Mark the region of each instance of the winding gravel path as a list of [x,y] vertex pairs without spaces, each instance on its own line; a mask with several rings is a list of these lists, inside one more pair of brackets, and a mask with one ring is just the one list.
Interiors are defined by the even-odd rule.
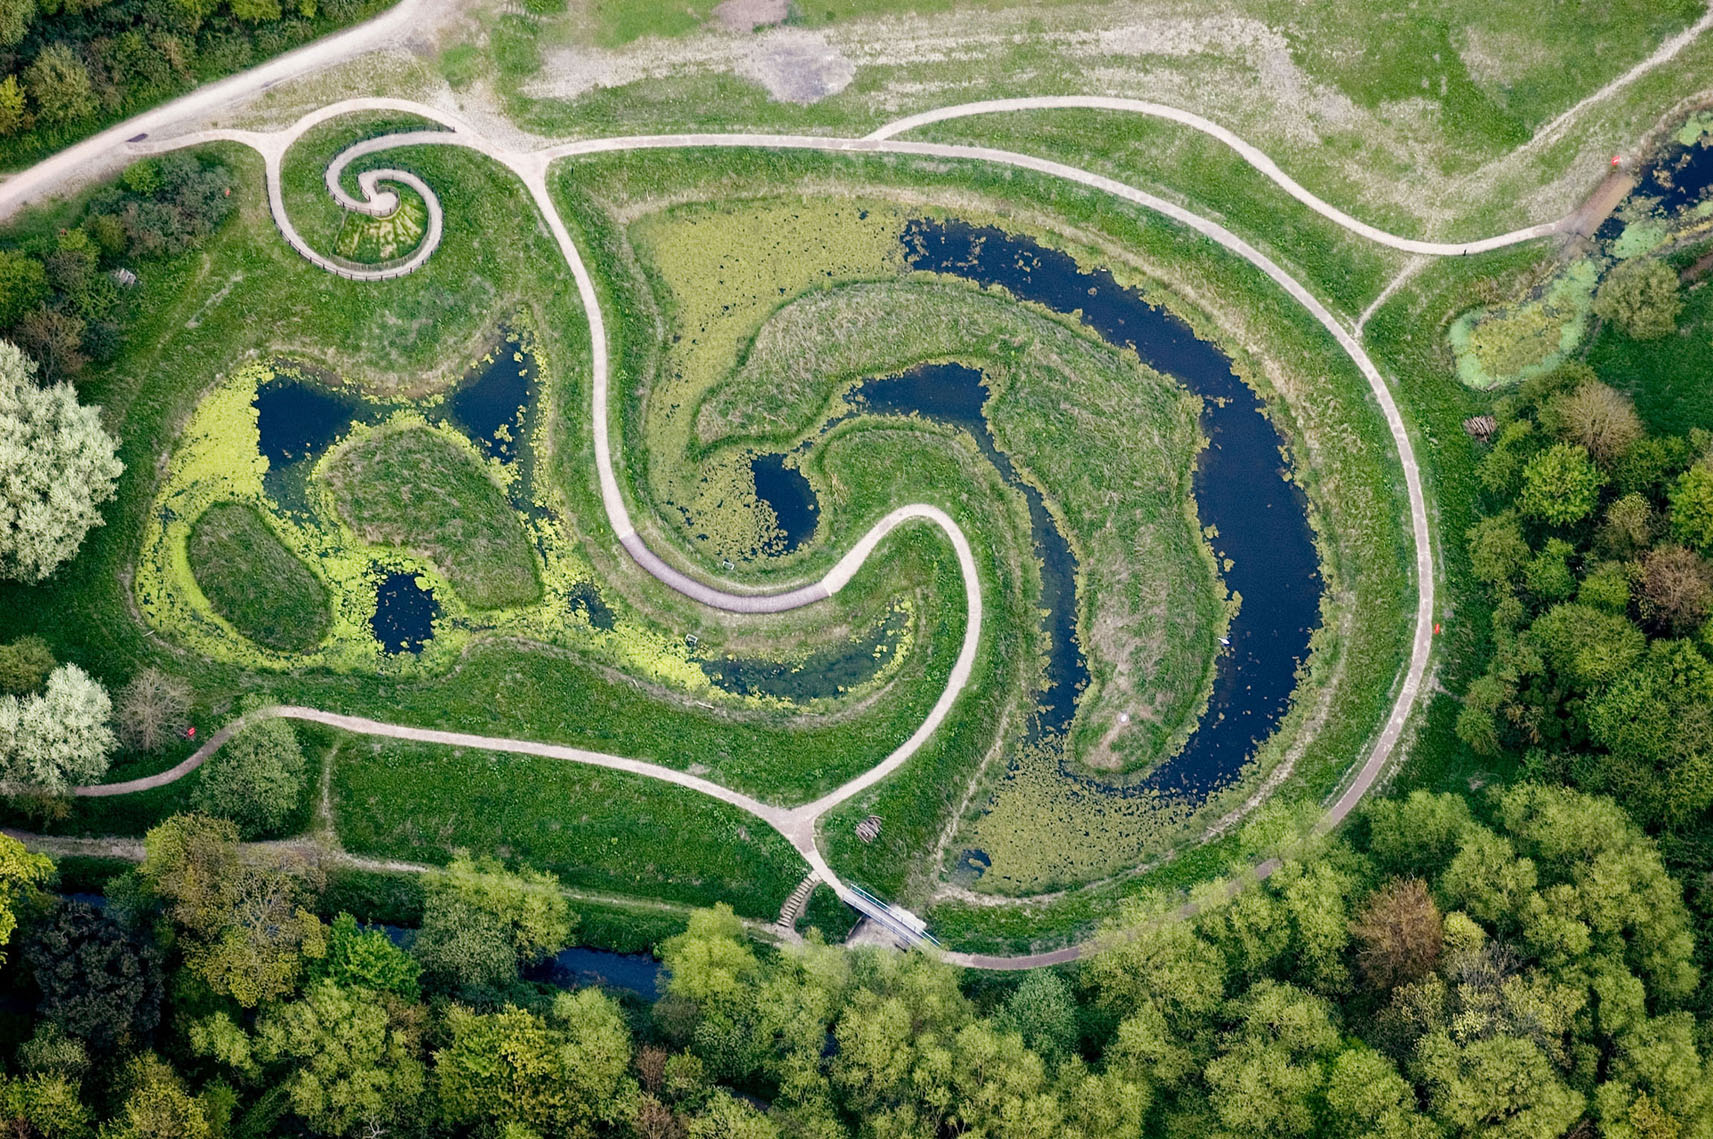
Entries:
[[[820,579],[775,594],[731,588],[695,577],[659,556],[638,534],[615,471],[610,430],[608,338],[594,282],[550,195],[547,172],[558,159],[598,153],[648,149],[753,148],[904,155],[1009,166],[1077,183],[1156,212],[1204,236],[1257,268],[1320,321],[1361,372],[1386,422],[1405,478],[1418,594],[1411,652],[1386,723],[1318,827],[1328,831],[1344,819],[1383,771],[1410,717],[1430,660],[1435,599],[1432,546],[1424,494],[1409,432],[1388,386],[1358,340],[1310,290],[1260,250],[1215,221],[1117,180],[1060,162],[1001,149],[905,140],[896,136],[928,123],[997,112],[1083,107],[1147,114],[1186,124],[1221,140],[1303,204],[1362,237],[1423,256],[1448,256],[1500,248],[1559,232],[1560,221],[1466,243],[1426,242],[1387,234],[1335,208],[1296,183],[1261,152],[1210,120],[1160,104],[1096,97],[1043,97],[967,104],[904,118],[860,139],[754,133],[653,135],[584,140],[520,152],[493,141],[454,115],[409,100],[375,97],[337,102],[275,132],[209,130],[131,147],[138,155],[223,139],[249,145],[263,155],[273,219],[292,246],[315,264],[345,276],[379,280],[409,270],[431,256],[442,229],[442,208],[431,188],[404,170],[372,171],[358,176],[363,199],[351,198],[339,183],[343,172],[356,158],[412,145],[451,145],[474,149],[510,169],[527,187],[571,271],[589,323],[592,349],[592,421],[601,500],[616,539],[645,571],[684,595],[712,607],[743,613],[777,612],[813,604],[838,593],[895,527],[922,521],[942,529],[956,551],[965,586],[967,618],[964,642],[941,696],[920,727],[875,767],[815,801],[790,808],[769,804],[676,769],[567,746],[418,728],[299,707],[280,707],[253,714],[318,722],[360,734],[563,759],[654,778],[699,791],[751,813],[784,834],[824,882],[849,901],[850,892],[826,864],[816,842],[818,821],[827,812],[891,774],[911,758],[942,723],[970,677],[982,629],[982,598],[972,551],[959,526],[939,508],[920,504],[901,506],[882,519]],[[298,234],[285,210],[280,177],[286,152],[309,128],[340,115],[373,109],[410,112],[447,128],[406,132],[360,142],[338,154],[326,173],[329,190],[346,208],[385,214],[396,204],[382,182],[402,182],[421,194],[430,211],[429,235],[405,268],[365,272],[323,257]],[[1083,954],[1085,945],[1019,957],[948,952],[947,960],[981,969],[1016,969],[1063,963]],[[131,783],[79,788],[79,796],[125,794],[179,779],[214,752],[238,725],[228,725],[188,760],[167,772]],[[1254,872],[1264,878],[1277,863],[1263,863]]]

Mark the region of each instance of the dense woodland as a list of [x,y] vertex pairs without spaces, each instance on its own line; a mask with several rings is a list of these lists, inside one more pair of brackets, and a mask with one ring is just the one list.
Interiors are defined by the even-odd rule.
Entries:
[[24,161],[66,145],[110,123],[212,79],[244,69],[385,7],[381,0],[0,0],[0,163]]
[[1486,514],[1467,534],[1472,569],[1493,595],[1493,654],[1485,671],[1470,687],[1458,723],[1459,736],[1479,754],[1516,753],[1530,777],[1610,795],[1644,828],[1659,838],[1668,861],[1689,888],[1707,939],[1713,901],[1704,884],[1713,867],[1713,621],[1713,437],[1698,429],[1687,436],[1649,435],[1626,397],[1602,383],[1588,367],[1573,363],[1525,383],[1496,406],[1497,431],[1478,471],[1488,497]]
[[576,917],[550,877],[463,858],[426,880],[419,929],[396,941],[345,916],[316,917],[323,874],[316,865],[242,847],[236,825],[205,815],[176,816],[148,834],[143,864],[108,884],[105,908],[49,894],[50,863],[4,840],[4,871],[16,924],[3,974],[13,1036],[0,1106],[11,1135],[52,1137],[373,1136],[911,1137],[1330,1136],[1551,1138],[1569,1133],[1659,1138],[1713,1135],[1713,1095],[1689,915],[1653,844],[1608,798],[1526,783],[1478,799],[1421,793],[1376,804],[1366,826],[1190,923],[1138,911],[1109,932],[1110,947],[1077,972],[975,980],[928,956],[820,945],[759,950],[728,910],[703,911],[658,948],[669,978],[658,1001],[524,982],[518,972],[574,938]]

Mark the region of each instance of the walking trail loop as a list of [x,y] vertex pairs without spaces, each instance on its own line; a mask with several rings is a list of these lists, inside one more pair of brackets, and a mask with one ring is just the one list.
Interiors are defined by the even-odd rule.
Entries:
[[[1560,232],[1563,220],[1464,243],[1427,242],[1392,235],[1351,217],[1296,183],[1267,156],[1228,130],[1200,116],[1156,103],[1088,96],[1009,99],[959,105],[899,119],[860,139],[753,133],[651,135],[583,140],[531,150],[515,150],[488,138],[458,116],[408,100],[379,97],[354,99],[326,106],[278,132],[208,130],[130,145],[129,154],[155,153],[216,140],[242,142],[263,156],[272,215],[283,236],[306,260],[353,279],[381,280],[413,270],[432,256],[443,231],[443,207],[430,187],[404,170],[367,171],[359,175],[360,199],[346,192],[340,179],[352,161],[367,155],[418,145],[460,146],[484,154],[511,170],[528,189],[574,278],[588,322],[592,347],[592,417],[595,456],[602,503],[615,538],[644,571],[702,605],[739,613],[772,613],[811,605],[837,594],[895,528],[923,522],[942,530],[956,553],[964,583],[967,617],[964,641],[941,695],[922,724],[875,767],[815,801],[791,807],[765,803],[697,776],[648,762],[543,742],[472,735],[373,721],[305,707],[279,707],[257,712],[221,730],[191,757],[166,773],[126,783],[76,789],[84,796],[126,794],[171,782],[196,768],[244,723],[270,716],[316,722],[360,734],[561,759],[658,779],[709,795],[763,819],[790,840],[817,876],[849,903],[854,896],[826,864],[817,845],[818,820],[835,807],[892,774],[915,754],[945,719],[970,678],[982,632],[982,596],[971,547],[958,525],[940,509],[922,504],[900,506],[882,519],[822,578],[774,594],[715,584],[683,570],[649,547],[637,531],[615,471],[610,425],[608,340],[595,284],[549,193],[547,175],[553,161],[582,155],[647,149],[758,148],[858,154],[890,154],[992,164],[1028,170],[1089,187],[1170,218],[1252,264],[1317,319],[1361,371],[1387,424],[1405,480],[1414,550],[1417,600],[1411,653],[1388,718],[1361,763],[1317,825],[1324,832],[1340,823],[1385,769],[1418,697],[1431,655],[1435,581],[1427,510],[1412,442],[1388,386],[1354,334],[1303,284],[1240,236],[1184,207],[1102,175],[1056,161],[994,148],[903,140],[897,136],[929,123],[1000,112],[1088,107],[1169,119],[1216,137],[1304,205],[1364,238],[1423,257],[1450,256],[1499,248]],[[383,183],[405,183],[422,196],[430,214],[429,229],[417,252],[402,265],[371,270],[327,258],[310,246],[290,222],[281,190],[281,170],[287,150],[311,127],[341,115],[376,110],[411,112],[446,129],[411,131],[358,142],[338,155],[325,173],[329,192],[347,209],[383,215],[397,204]],[[949,953],[946,959],[975,968],[1016,969],[1069,962],[1088,950],[1079,945],[1021,958]],[[1263,878],[1277,865],[1269,861],[1254,869]],[[0,188],[0,217],[7,208],[7,185]]]

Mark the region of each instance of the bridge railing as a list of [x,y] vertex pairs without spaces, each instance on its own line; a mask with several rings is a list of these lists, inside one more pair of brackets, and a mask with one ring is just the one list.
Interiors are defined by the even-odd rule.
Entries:
[[908,946],[927,944],[939,948],[940,942],[927,932],[925,922],[909,911],[883,901],[862,888],[853,884],[847,884],[851,895],[850,901],[854,908],[901,939]]

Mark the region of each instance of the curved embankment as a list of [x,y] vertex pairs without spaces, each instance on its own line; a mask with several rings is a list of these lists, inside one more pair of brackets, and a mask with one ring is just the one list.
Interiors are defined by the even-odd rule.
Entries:
[[[312,262],[346,276],[354,274],[309,249],[286,215],[279,179],[285,152],[308,128],[343,113],[399,109],[444,124],[449,130],[411,132],[364,141],[340,153],[327,172],[329,187],[342,201],[349,199],[338,186],[342,171],[357,157],[411,145],[455,145],[481,152],[514,172],[528,188],[571,271],[589,320],[592,349],[592,407],[597,470],[604,507],[615,536],[642,568],[693,600],[736,612],[775,612],[814,603],[838,592],[892,529],[909,520],[926,520],[944,530],[960,558],[969,615],[964,643],[945,690],[922,725],[880,764],[819,799],[790,809],[769,805],[674,769],[558,745],[429,730],[292,707],[260,713],[321,722],[360,733],[567,759],[661,779],[711,795],[760,817],[790,840],[817,874],[847,900],[850,892],[824,862],[815,840],[817,822],[828,810],[891,774],[914,754],[944,719],[967,681],[979,642],[982,600],[972,552],[957,524],[933,506],[903,506],[883,519],[819,581],[773,594],[727,590],[693,577],[661,559],[637,534],[615,473],[608,420],[609,363],[604,322],[592,279],[552,200],[545,177],[550,164],[561,157],[622,150],[713,147],[797,149],[841,153],[886,153],[1007,165],[1082,184],[1161,214],[1217,243],[1259,269],[1321,322],[1360,370],[1386,419],[1405,479],[1415,554],[1418,599],[1411,655],[1387,721],[1352,779],[1319,821],[1322,831],[1340,823],[1382,772],[1410,715],[1431,655],[1434,590],[1432,551],[1420,475],[1404,421],[1380,372],[1350,332],[1310,291],[1265,254],[1222,226],[1173,203],[1104,176],[1051,160],[993,148],[896,140],[892,135],[934,118],[914,117],[860,139],[758,134],[692,134],[598,139],[521,152],[493,143],[456,117],[405,99],[355,99],[323,108],[280,132],[208,131],[134,149],[141,154],[218,140],[241,142],[263,154],[271,208],[283,235]],[[1328,205],[1285,177],[1265,156],[1243,144],[1238,151],[1295,196],[1347,228],[1395,247],[1437,256],[1500,247],[1554,232],[1554,224],[1464,244],[1416,243],[1377,231]],[[1075,959],[1085,947],[1074,946],[1020,958],[948,953],[948,960],[983,968],[1027,968]],[[191,771],[231,734],[231,724],[188,760],[160,776],[125,784],[77,789],[83,795],[121,794],[160,785]],[[1093,104],[1041,99],[949,108],[937,117]],[[379,186],[389,171],[360,177],[367,213],[390,209]],[[1242,141],[1198,116],[1167,115],[1233,143]],[[1116,108],[1158,115],[1160,105],[1138,103]],[[417,181],[437,223],[439,201]],[[1263,863],[1255,872],[1264,877],[1275,864]],[[418,251],[424,260],[434,250],[425,243]]]

